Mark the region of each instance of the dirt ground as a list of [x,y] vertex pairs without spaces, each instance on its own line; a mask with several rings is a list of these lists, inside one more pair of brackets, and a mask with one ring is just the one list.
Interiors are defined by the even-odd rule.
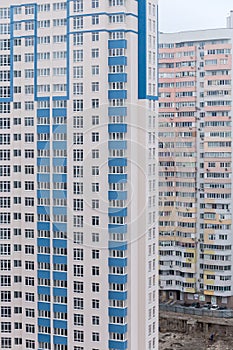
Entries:
[[159,346],[159,350],[233,350],[233,339],[225,340],[215,338],[213,342],[203,337],[199,337],[195,335],[191,336],[187,334],[176,333],[170,333],[160,333]]

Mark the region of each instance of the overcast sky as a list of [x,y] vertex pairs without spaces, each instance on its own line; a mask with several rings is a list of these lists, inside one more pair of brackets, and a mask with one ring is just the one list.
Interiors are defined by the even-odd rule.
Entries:
[[165,32],[173,32],[185,30],[207,29],[210,28],[226,28],[226,18],[227,16],[233,8],[233,0],[159,0],[159,23],[160,31]]

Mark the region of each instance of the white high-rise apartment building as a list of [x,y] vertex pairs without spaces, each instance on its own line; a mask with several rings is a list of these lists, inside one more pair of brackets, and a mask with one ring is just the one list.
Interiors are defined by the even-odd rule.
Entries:
[[158,318],[157,295],[157,150],[156,143],[157,81],[157,0],[72,0],[62,1],[0,0],[0,11],[0,222],[0,349],[103,350],[116,350],[120,349],[141,350],[157,349],[157,332]]
[[232,207],[233,203],[232,188],[232,121],[233,115],[232,84],[232,66],[233,14],[232,11],[228,21],[228,28],[180,32],[181,33],[161,34],[160,38],[159,69],[160,113],[159,117],[160,147],[159,151],[160,163],[160,220],[159,224],[160,242],[160,282],[162,299],[174,299],[188,304],[198,300],[202,303],[208,302],[229,307],[233,307],[233,282],[232,259],[233,246],[232,225]]

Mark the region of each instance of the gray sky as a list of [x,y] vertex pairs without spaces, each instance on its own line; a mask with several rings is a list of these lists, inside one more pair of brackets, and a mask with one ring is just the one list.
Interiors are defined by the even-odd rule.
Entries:
[[160,31],[167,32],[173,32],[185,30],[207,29],[210,28],[226,28],[226,18],[230,11],[233,10],[233,0],[159,0]]

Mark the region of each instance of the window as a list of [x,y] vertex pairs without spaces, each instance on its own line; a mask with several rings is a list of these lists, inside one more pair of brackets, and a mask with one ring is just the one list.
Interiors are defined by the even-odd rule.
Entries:
[[24,120],[24,125],[27,126],[34,126],[34,121],[33,117],[25,117]]
[[92,249],[92,259],[99,259],[100,255],[99,250],[94,249],[93,251]]
[[74,166],[73,169],[73,174],[74,178],[82,178],[83,176],[83,166]]
[[83,326],[84,324],[84,315],[80,314],[74,314],[74,325],[76,325]]
[[99,309],[100,303],[98,299],[92,299],[92,308]]
[[98,293],[100,290],[100,288],[99,283],[92,283],[92,292]]
[[11,348],[12,344],[11,338],[5,337],[1,337],[1,349]]
[[74,298],[74,309],[76,309],[83,310],[84,308],[84,302],[83,298]]
[[83,95],[83,83],[74,83],[73,86],[73,94],[76,95]]
[[99,216],[92,216],[92,225],[95,226],[99,226]]
[[73,237],[74,235],[74,243],[79,244],[83,244],[83,232],[74,232]]
[[74,182],[73,187],[73,193],[76,194],[83,194],[83,183],[78,182]]
[[78,330],[74,330],[74,340],[80,342],[84,342],[84,331]]
[[73,61],[76,62],[82,62],[83,60],[83,50],[81,49],[79,50],[74,50],[73,53]]
[[77,30],[78,29],[82,29],[83,27],[83,16],[77,16],[79,17],[74,17],[73,20],[73,29]]
[[[92,159],[98,159],[100,155],[99,152],[99,150],[97,149],[93,149],[92,152]],[[99,137],[98,135],[97,138]]]
[[84,293],[84,283],[79,281],[74,281],[73,285],[74,287],[74,292],[77,293]]
[[96,199],[92,199],[92,208],[95,209],[99,209],[99,200]]
[[99,0],[92,0],[92,8],[98,8],[99,6]]
[[4,333],[10,333],[11,331],[11,322],[1,322],[1,332]]
[[93,32],[92,35],[92,41],[94,42],[99,41],[99,32]]
[[99,142],[99,132],[93,132],[92,135],[92,142]]
[[92,192],[99,192],[99,183],[92,183]]
[[99,65],[93,65],[92,68],[92,75],[99,75]]
[[73,3],[73,10],[76,14],[77,13],[83,12],[83,0],[74,0]]
[[100,270],[98,266],[92,266],[92,276],[99,276],[100,272]]
[[92,335],[92,341],[100,341],[100,336],[98,332],[93,332]]
[[84,253],[83,249],[79,248],[74,248],[73,252],[73,256],[74,260],[83,260],[84,254]]
[[84,207],[83,199],[73,199],[73,210],[76,211],[83,211]]
[[73,45],[76,46],[83,45],[83,33],[75,33],[73,36]]
[[73,150],[73,160],[76,161],[83,161],[83,149],[77,149]]
[[92,92],[99,92],[99,82],[92,82]]
[[83,66],[78,66],[80,67],[74,67],[73,70],[73,77],[76,78],[83,78]]
[[93,15],[92,18],[92,25],[96,25],[99,24],[99,15]]
[[99,108],[99,99],[92,99],[92,108],[94,109]]
[[99,125],[99,116],[92,116],[92,125]]
[[83,100],[81,99],[79,100],[73,100],[73,111],[76,112],[83,111]]
[[91,57],[94,58],[98,58],[99,56],[99,49],[97,48],[93,48],[91,51]]
[[74,276],[77,277],[83,277],[84,275],[84,270],[83,265],[74,265]]
[[83,116],[74,116],[73,119],[73,127],[76,128],[83,128]]

